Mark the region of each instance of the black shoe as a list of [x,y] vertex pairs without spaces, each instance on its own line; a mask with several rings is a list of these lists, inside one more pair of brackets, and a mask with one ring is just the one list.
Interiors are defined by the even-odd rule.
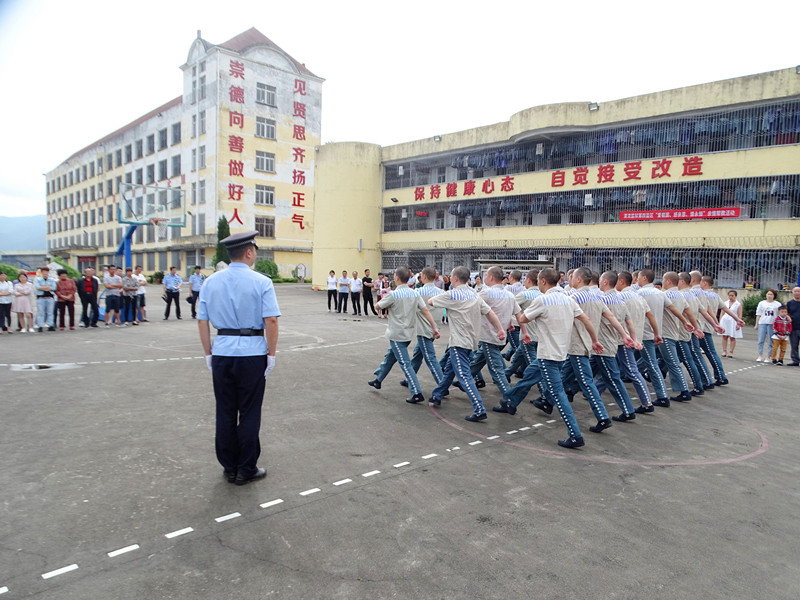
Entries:
[[690,391],[692,396],[700,396],[704,395],[704,391],[701,389],[696,388]]
[[703,390],[706,391],[711,390],[715,388],[715,384],[711,383],[713,384],[708,384],[703,386]]
[[411,398],[406,399],[406,402],[412,404],[416,404],[424,401],[424,397],[422,393],[416,393],[418,394],[414,394]]
[[[800,362],[793,362],[788,365],[789,366],[796,367],[800,367]],[[727,384],[727,381],[726,382]]]
[[637,407],[635,410],[636,413],[641,414],[649,413],[654,412],[654,406],[652,405],[644,405]]
[[437,408],[441,406],[441,399],[434,396],[432,396],[429,400],[429,407],[437,407]]
[[49,326],[48,329],[48,331],[56,331],[55,327],[53,326]]
[[468,421],[473,422],[477,422],[482,421],[487,419],[487,415],[485,412],[478,415],[474,414],[469,415],[465,417],[465,420]]
[[567,448],[578,448],[586,445],[582,436],[577,437],[571,437],[565,440],[559,440],[558,443],[559,446]]
[[43,327],[39,327],[38,330],[39,333],[42,333],[43,331]]
[[381,382],[376,379],[373,380],[369,381],[368,380],[368,384],[377,390],[381,390]]
[[183,319],[179,316],[175,318],[178,320],[180,320]]
[[717,379],[719,380],[715,380],[715,385],[717,386],[721,386],[728,385],[729,381],[727,379],[723,380]]
[[163,320],[168,320],[168,317],[164,317]]
[[595,426],[590,426],[590,431],[596,433],[600,433],[604,430],[608,428],[612,427],[612,423],[610,419],[599,420]]
[[782,360],[778,360],[776,363],[777,366],[784,366],[784,364]]
[[553,410],[553,406],[549,404],[546,400],[541,399],[537,399],[533,401],[534,406],[548,415],[552,414]]
[[521,379],[524,377],[524,372],[522,371],[517,371],[514,375],[516,378]]
[[230,483],[234,483],[236,478],[237,472],[235,471],[231,471],[224,470],[223,475],[228,482]]
[[531,399],[530,402],[532,404],[536,404],[536,401],[544,402],[544,398],[540,396],[539,398],[535,399]]
[[458,389],[463,392],[465,392],[465,391],[462,385],[459,381],[455,380],[456,381],[453,381],[452,385]]
[[257,468],[257,471],[253,475],[249,477],[245,477],[240,474],[237,474],[234,481],[235,485],[239,486],[244,485],[252,481],[259,479],[265,478],[267,474],[266,469],[262,468]]
[[480,381],[476,381],[475,384],[476,388],[479,389],[485,388],[486,384],[484,380],[478,380]]
[[515,407],[502,400],[498,406],[495,406],[491,409],[495,412],[502,413],[506,413],[510,415],[515,415],[517,411],[516,407]]
[[574,399],[575,393],[566,392],[567,398],[570,403],[572,403]]
[[612,417],[612,420],[619,422],[627,422],[631,421],[635,419],[635,413],[629,413],[631,414],[626,414],[616,415]]
[[670,400],[666,398],[658,398],[654,401],[654,405],[665,408],[669,408],[670,406]]
[[402,380],[400,383],[400,385],[404,387],[408,387],[408,383],[407,380]]
[[682,391],[680,394],[674,397],[670,398],[671,401],[680,402],[686,402],[691,401],[692,397],[692,395],[687,391]]

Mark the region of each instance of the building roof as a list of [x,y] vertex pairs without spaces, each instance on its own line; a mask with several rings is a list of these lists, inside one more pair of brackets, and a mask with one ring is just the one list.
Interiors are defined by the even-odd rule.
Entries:
[[278,51],[289,59],[301,73],[314,77],[317,77],[301,63],[295,59],[254,27],[253,27],[217,46],[239,53],[242,53],[253,46],[265,45]]

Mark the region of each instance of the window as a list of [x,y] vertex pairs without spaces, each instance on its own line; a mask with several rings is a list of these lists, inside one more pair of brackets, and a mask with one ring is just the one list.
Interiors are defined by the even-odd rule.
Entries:
[[104,239],[104,231],[99,231],[98,234],[98,249],[99,247],[103,247],[105,246]]
[[206,63],[205,61],[201,61],[199,64],[199,69],[201,73],[205,72],[206,67]]
[[95,176],[95,164],[93,160],[92,162],[90,162],[88,166],[89,168],[89,177],[91,178]]
[[167,129],[165,128],[158,132],[158,149],[161,150],[166,148],[168,144],[167,135]]
[[200,180],[198,183],[198,203],[203,205],[206,201],[206,191],[205,180]]
[[84,182],[87,178],[87,166],[85,165],[83,165],[81,169],[82,176],[81,178]]
[[115,161],[116,167],[120,167],[122,164],[122,149],[119,149],[115,151]]
[[136,170],[136,184],[139,185],[143,184],[143,169],[140,168]]
[[125,174],[125,182],[128,184],[132,184],[132,174],[133,173],[129,172]]
[[197,186],[196,182],[192,182],[191,185],[191,204],[194,205],[197,203]]
[[116,186],[115,184],[116,192],[118,193],[120,192],[122,180],[122,176],[117,176],[115,179]]
[[132,145],[128,144],[130,145],[125,146],[124,150],[125,154],[125,162],[126,164],[132,162],[133,158],[133,154]]
[[159,169],[159,173],[158,177],[159,181],[167,179],[167,160],[165,159],[158,162]]
[[269,172],[274,172],[275,158],[275,154],[260,151],[256,151],[256,171]]
[[93,186],[92,185],[89,189],[89,201],[94,201],[95,199],[95,187]]
[[192,172],[196,171],[197,165],[197,150],[193,148],[191,151],[191,170]]
[[74,171],[75,179],[75,183],[79,183],[81,181],[80,172],[80,168],[76,168]]
[[255,203],[256,205],[274,206],[274,196],[275,188],[271,186],[257,185],[256,184]]
[[[197,80],[193,78],[191,86],[190,103],[195,105],[197,98]],[[197,76],[196,75],[195,68],[193,68],[193,77]]]
[[276,139],[276,124],[275,120],[264,118],[266,117],[256,117],[256,137],[264,138],[273,140]]
[[148,136],[147,137],[147,155],[151,154],[155,152],[155,136],[156,135],[152,134]]
[[97,197],[99,198],[103,198],[104,195],[103,190],[103,184],[101,183],[97,185]]
[[198,216],[198,221],[197,230],[200,235],[205,234],[205,214],[201,212]]
[[106,208],[107,213],[106,218],[107,222],[113,222],[114,218],[113,211],[113,205],[108,205]]
[[193,116],[192,114],[191,125],[191,138],[195,138],[197,134],[197,116],[195,113]]
[[106,183],[106,195],[110,196],[113,195],[113,181],[111,180],[107,180]]
[[147,175],[147,184],[151,184],[155,182],[155,167],[152,163],[151,165],[147,165],[146,169]]
[[271,238],[275,238],[274,229],[274,217],[261,217],[255,216],[255,227],[260,237]]
[[147,267],[148,271],[154,271],[155,269],[155,253],[153,252],[147,252],[146,257],[147,255]]
[[104,159],[100,158],[96,160],[97,164],[97,171],[98,175],[103,173],[103,160]]
[[177,176],[181,174],[181,155],[179,154],[172,157],[172,175],[173,177]]
[[276,106],[276,87],[261,83],[257,83],[257,91],[256,102],[272,106]]
[[70,171],[69,174],[69,184],[71,187],[74,183],[74,175],[72,171]]
[[206,133],[206,111],[200,111],[199,116],[199,132],[201,135]]
[[136,154],[136,159],[141,159],[143,156],[143,140],[140,139],[135,142]]
[[181,139],[181,123],[179,122],[172,125],[172,145],[180,143]]
[[95,225],[96,223],[96,212],[93,210],[89,211],[90,225]]
[[101,207],[96,210],[97,215],[97,223],[101,225],[104,221],[104,212],[102,207]]
[[199,149],[199,168],[201,169],[206,168],[206,153],[205,146],[201,146]]
[[199,78],[199,99],[202,100],[206,98],[206,78],[207,77],[203,76]]

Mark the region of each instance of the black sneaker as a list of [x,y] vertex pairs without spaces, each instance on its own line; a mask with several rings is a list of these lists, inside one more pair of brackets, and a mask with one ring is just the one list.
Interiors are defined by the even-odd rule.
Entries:
[[582,436],[578,436],[576,437],[571,437],[565,440],[559,440],[558,443],[559,446],[567,448],[578,448],[586,445]]
[[784,366],[784,364],[783,360],[779,360],[774,363],[778,366]]
[[670,400],[667,398],[658,398],[654,401],[654,405],[657,406],[665,408],[669,408],[670,406]]
[[408,383],[407,380],[401,380],[400,385],[404,387],[408,387]]
[[368,381],[368,384],[377,390],[381,390],[381,382],[376,379],[374,380]]
[[599,420],[597,424],[589,427],[590,431],[596,433],[600,433],[604,430],[608,428],[612,427],[612,423],[610,419],[602,419],[604,420]]
[[620,415],[616,415],[612,417],[612,420],[619,422],[627,422],[631,421],[635,419],[635,413],[625,414],[624,413]]
[[475,382],[475,386],[478,390],[479,389],[485,388],[486,384],[484,380],[480,380]]
[[537,399],[533,401],[534,406],[548,415],[552,414],[553,410],[553,406],[551,405],[545,400],[541,398],[537,398]]
[[778,363],[779,362],[775,359],[773,359],[772,362],[773,365],[777,365]]
[[472,414],[465,417],[465,420],[468,421],[473,422],[477,422],[482,421],[487,419],[487,415],[484,411],[484,413],[478,414]]
[[414,394],[411,398],[406,399],[406,402],[412,404],[416,404],[424,401],[424,397],[422,393],[416,393],[418,394]]
[[654,407],[652,404],[647,406],[643,405],[638,407],[635,410],[636,413],[641,414],[649,413],[654,412]]
[[440,407],[441,403],[441,399],[434,396],[432,396],[429,400],[429,407]]
[[692,395],[687,391],[682,391],[680,394],[674,397],[670,398],[671,401],[680,402],[686,402],[691,401],[692,397]]

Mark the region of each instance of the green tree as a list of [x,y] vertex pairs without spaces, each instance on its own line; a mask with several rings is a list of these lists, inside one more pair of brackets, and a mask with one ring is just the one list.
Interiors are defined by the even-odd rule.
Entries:
[[215,255],[212,259],[212,268],[216,268],[216,264],[221,261],[225,262],[226,264],[230,264],[231,261],[226,246],[220,242],[221,240],[227,238],[230,234],[230,228],[227,219],[223,216],[221,216],[218,221],[217,230],[218,243],[217,243]]
[[268,276],[273,279],[278,278],[278,267],[276,263],[270,260],[266,259],[262,259],[257,261],[254,266],[254,270],[262,273]]

